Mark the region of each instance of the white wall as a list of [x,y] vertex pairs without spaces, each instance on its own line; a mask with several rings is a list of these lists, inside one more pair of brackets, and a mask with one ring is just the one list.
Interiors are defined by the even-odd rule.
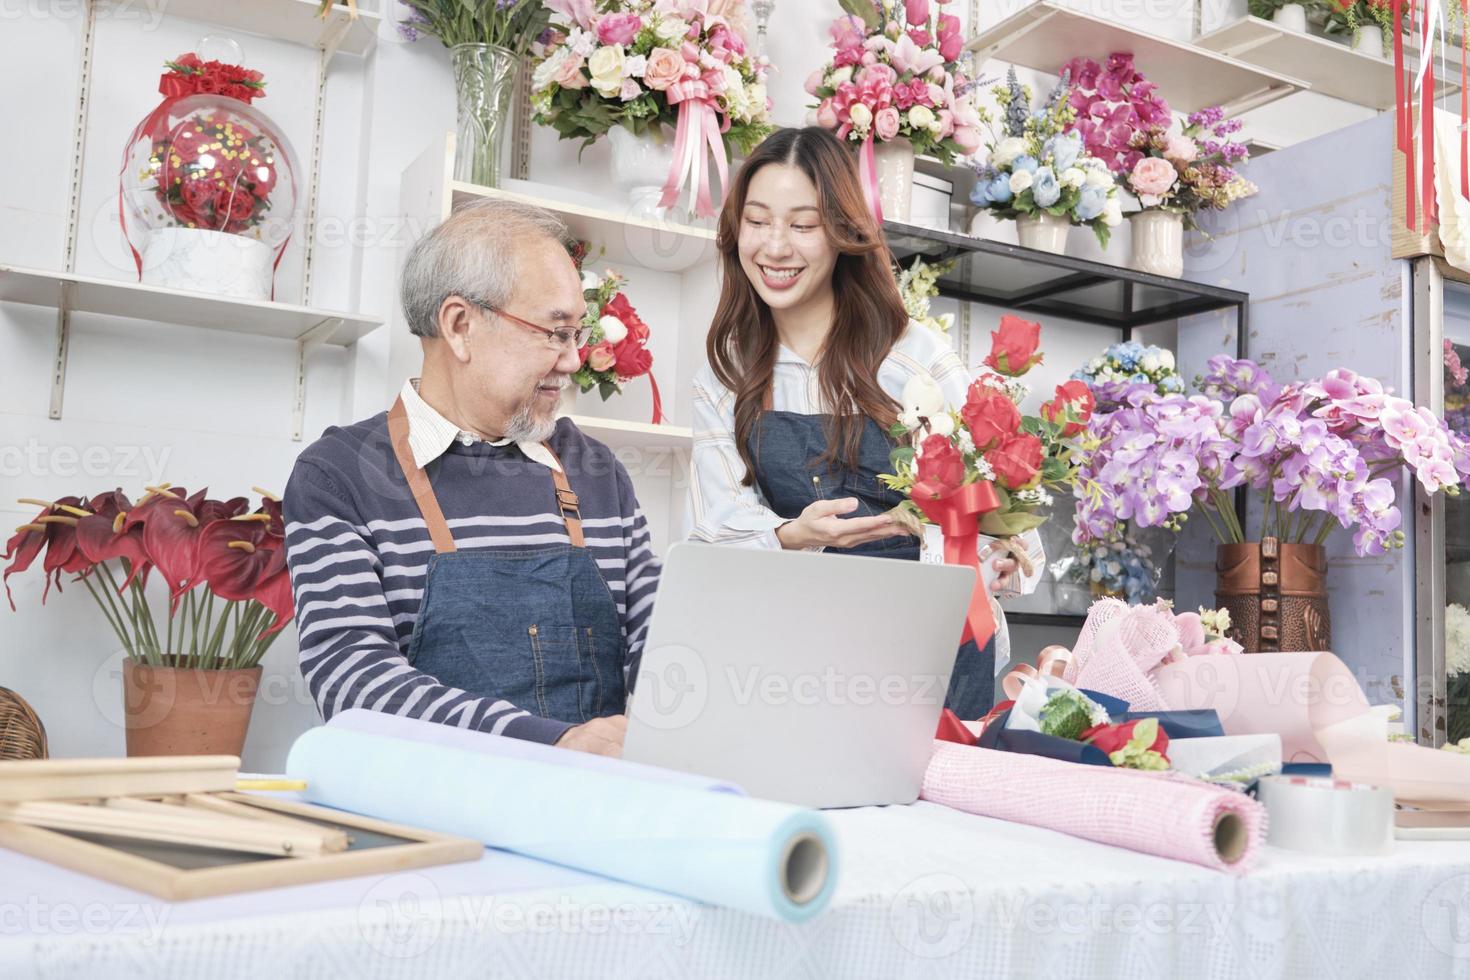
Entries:
[[[47,418],[56,318],[51,310],[0,303],[0,509],[14,527],[34,513],[12,501],[120,487],[135,495],[159,479],[192,488],[207,484],[220,495],[257,485],[280,490],[303,443],[291,441],[295,350],[291,343],[136,321],[77,315],[73,320],[64,414],[60,422]],[[305,431],[309,440],[327,426],[363,417],[383,408],[412,365],[411,347],[389,342],[403,327],[396,306],[397,264],[416,231],[400,215],[399,183],[402,170],[455,123],[447,53],[435,42],[404,43],[389,25],[382,30],[376,52],[366,61],[340,57],[331,65],[311,296],[300,296],[303,231],[289,248],[278,279],[278,298],[387,317],[388,324],[352,348],[327,348],[313,356],[309,368]],[[79,12],[30,4],[0,16],[0,262],[59,269],[62,260],[82,27]],[[38,569],[11,580],[17,608],[0,613],[0,684],[21,691],[48,724],[56,755],[121,755],[115,641],[82,588],[53,596],[43,610]],[[95,44],[78,244],[77,272],[128,279],[133,277],[116,227],[116,166],[126,134],[158,100],[155,84],[162,62],[192,48],[207,29],[169,16],[155,23],[134,4],[130,16],[103,7]],[[769,86],[782,124],[804,122],[803,81],[826,57],[826,26],[836,5],[782,0],[771,29],[770,55],[780,70]],[[256,104],[284,128],[306,167],[312,123],[316,54],[308,48],[237,34],[247,63],[262,69],[270,94]],[[294,734],[316,717],[295,666],[295,638],[284,635],[267,658],[263,689],[247,744],[245,766],[278,767]],[[542,130],[533,137],[532,180],[595,190],[609,186],[609,163],[605,145],[591,148],[579,159],[574,144]],[[699,306],[689,285],[641,275],[629,288],[655,326],[701,336]],[[1078,359],[1116,338],[1107,332],[1048,321],[1049,365],[1037,372],[1038,391],[1068,373]],[[1189,34],[1181,0],[1166,18],[1147,8],[1119,11],[1120,18],[1181,38]],[[973,310],[972,365],[981,359],[999,310]],[[647,396],[637,389],[607,414],[640,419]],[[682,386],[665,385],[676,422],[688,419]],[[687,376],[691,346],[668,352]],[[662,505],[672,521],[681,487]],[[1323,114],[1293,124],[1333,125]],[[712,305],[713,280],[696,287]],[[680,287],[678,310],[662,312]]]

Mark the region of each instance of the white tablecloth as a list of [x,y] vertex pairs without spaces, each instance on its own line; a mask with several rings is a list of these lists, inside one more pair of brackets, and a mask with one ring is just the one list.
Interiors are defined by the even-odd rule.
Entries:
[[1268,848],[1254,873],[1240,877],[1094,844],[1043,830],[971,816],[923,802],[911,806],[832,811],[843,862],[834,900],[824,915],[798,926],[689,902],[501,852],[488,851],[478,862],[174,904],[0,850],[0,978],[265,978],[619,978],[779,978],[1036,977],[1219,978],[1470,977],[1470,842],[1401,842],[1384,858],[1320,858]]

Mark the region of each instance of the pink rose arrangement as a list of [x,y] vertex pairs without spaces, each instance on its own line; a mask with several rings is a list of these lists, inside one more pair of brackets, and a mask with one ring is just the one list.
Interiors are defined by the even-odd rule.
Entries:
[[[768,63],[747,51],[741,6],[728,0],[613,0],[594,4],[591,0],[547,0],[552,22],[533,47],[532,104],[536,122],[554,128],[562,138],[591,143],[618,125],[637,135],[662,135],[665,126],[687,152],[703,154],[709,139],[729,152],[748,152],[772,130],[766,83]],[[675,161],[665,199],[675,196],[682,177],[693,169],[688,155]],[[700,186],[699,213],[714,213],[705,185]],[[727,157],[715,161],[723,176]]]
[[945,11],[948,0],[907,0],[903,3],[880,3],[873,0],[839,0],[846,13],[830,26],[834,54],[830,63],[808,76],[805,90],[819,101],[813,106],[813,123],[835,132],[839,138],[865,144],[907,139],[918,153],[936,156],[946,163],[975,152],[981,146],[981,119],[967,65],[962,64],[964,40],[958,16]]
[[1142,209],[1160,209],[1185,214],[1187,227],[1195,228],[1194,213],[1203,210],[1222,210],[1233,202],[1256,192],[1256,187],[1237,172],[1236,165],[1249,161],[1247,148],[1229,137],[1240,129],[1240,120],[1226,120],[1220,107],[1209,107],[1190,114],[1180,133],[1159,125],[1150,125],[1133,132],[1128,141],[1129,154],[1133,161],[1126,172],[1125,183],[1137,196]]

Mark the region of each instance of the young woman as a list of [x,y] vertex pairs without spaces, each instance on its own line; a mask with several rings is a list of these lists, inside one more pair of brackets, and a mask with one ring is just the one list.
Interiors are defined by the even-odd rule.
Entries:
[[[886,514],[904,498],[879,484],[877,475],[889,471],[890,427],[897,417],[899,397],[910,378],[927,375],[956,407],[964,401],[970,379],[964,365],[944,339],[908,319],[895,281],[884,236],[865,203],[854,159],[832,134],[816,127],[779,130],[757,148],[735,177],[719,220],[718,241],[723,267],[721,294],[707,342],[708,364],[694,378],[694,467],[689,510],[693,540],[757,547],[815,550],[917,560],[919,543]],[[996,639],[980,650],[970,641],[960,651],[946,703],[965,719],[978,719],[992,706]],[[1029,592],[1039,578],[1041,541],[1033,532],[1023,539],[1036,571],[1023,582],[1013,558],[993,557],[996,593]],[[1004,617],[998,618],[997,637],[1006,650]]]

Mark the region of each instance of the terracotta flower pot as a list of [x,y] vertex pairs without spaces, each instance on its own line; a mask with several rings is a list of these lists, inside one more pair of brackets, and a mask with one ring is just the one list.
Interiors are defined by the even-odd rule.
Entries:
[[191,669],[172,666],[156,667],[125,659],[123,669],[127,756],[184,755],[241,755],[262,671],[261,667],[227,670]]
[[1218,545],[1216,603],[1230,613],[1232,624],[1230,635],[1248,652],[1330,651],[1331,633],[1326,585],[1327,561],[1324,547],[1316,545],[1282,543],[1270,536],[1257,543]]

